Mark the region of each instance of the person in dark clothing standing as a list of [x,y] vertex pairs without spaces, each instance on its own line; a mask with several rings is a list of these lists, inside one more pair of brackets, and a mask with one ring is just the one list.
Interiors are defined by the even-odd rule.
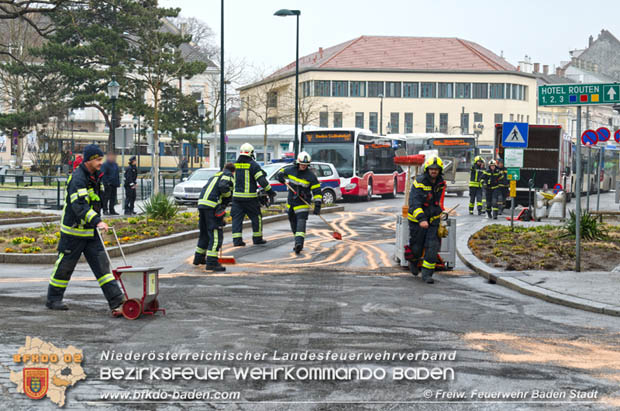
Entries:
[[101,175],[100,170],[102,163],[103,153],[96,144],[86,145],[84,152],[84,160],[72,174],[67,181],[66,195],[60,227],[60,239],[58,243],[58,258],[55,264],[49,281],[46,306],[53,310],[67,310],[68,308],[62,301],[74,270],[82,254],[90,266],[114,315],[119,313],[124,300],[124,295],[112,273],[97,229],[108,231],[108,225],[102,221],[99,213],[101,209]]
[[263,238],[262,229],[262,215],[257,190],[259,184],[270,197],[272,203],[276,195],[266,178],[266,173],[254,159],[254,149],[251,144],[245,143],[240,148],[240,154],[235,164],[235,185],[231,210],[232,224],[232,237],[234,246],[246,246],[242,239],[242,226],[245,215],[249,217],[252,223],[253,235],[253,243],[256,245],[267,243]]
[[277,180],[283,184],[288,183],[295,192],[288,190],[288,197],[287,201],[288,217],[295,240],[294,251],[297,255],[302,251],[306,232],[306,223],[309,216],[310,207],[307,203],[315,202],[314,214],[319,216],[322,203],[321,185],[313,171],[309,169],[311,158],[307,152],[300,152],[295,164],[287,167],[278,173]]
[[189,173],[188,161],[187,160],[185,157],[181,157],[181,160],[179,164],[179,168],[181,171],[181,178],[187,178]]
[[104,186],[103,199],[103,214],[118,215],[114,209],[117,199],[117,188],[120,187],[120,171],[116,161],[116,156],[114,152],[108,152],[106,161],[101,168],[101,172],[103,173],[102,181]]
[[196,249],[193,264],[196,265],[206,264],[206,270],[220,272],[225,271],[225,267],[220,264],[218,260],[218,252],[221,248],[223,243],[223,233],[225,210],[232,200],[232,192],[234,184],[234,176],[235,168],[232,163],[227,163],[222,171],[217,173],[208,180],[207,184],[203,187],[198,202],[200,235]]
[[482,199],[483,197],[482,180],[485,168],[484,167],[484,159],[480,156],[475,156],[470,172],[469,189],[470,200],[469,205],[469,214],[473,215],[475,206],[477,207],[478,215],[482,215]]
[[441,198],[446,187],[442,174],[443,168],[443,161],[438,157],[430,157],[424,163],[424,173],[415,177],[409,201],[410,209],[408,215],[410,235],[410,242],[409,246],[411,251],[410,268],[413,275],[417,276],[419,272],[418,262],[424,252],[424,259],[422,263],[422,279],[428,284],[435,283],[432,278],[436,265],[440,248],[440,240],[438,234],[441,214],[443,210],[441,206]]
[[503,207],[501,191],[503,190],[504,177],[504,173],[497,168],[497,164],[495,160],[490,160],[489,165],[484,175],[483,184],[485,188],[486,198],[486,210],[489,219],[497,219],[500,207]]
[[138,172],[136,165],[136,156],[131,156],[129,160],[129,165],[125,168],[124,181],[125,194],[124,211],[124,215],[131,215],[136,214],[134,210],[134,205],[136,197],[137,178]]
[[502,215],[503,211],[506,206],[506,203],[509,196],[509,182],[507,178],[507,169],[504,165],[503,159],[498,157],[497,162],[497,167],[502,175],[500,186],[500,197],[498,203],[499,207],[499,214]]

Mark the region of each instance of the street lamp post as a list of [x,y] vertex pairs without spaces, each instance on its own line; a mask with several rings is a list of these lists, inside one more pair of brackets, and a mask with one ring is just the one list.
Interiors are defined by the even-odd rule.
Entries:
[[115,103],[119,96],[120,86],[118,82],[114,79],[107,85],[108,93],[108,97],[110,98],[112,105],[111,133],[112,137],[112,141],[109,150],[115,145],[115,130],[116,126],[115,109]]
[[202,169],[203,165],[204,150],[203,139],[203,124],[206,114],[206,108],[203,100],[202,99],[200,103],[198,106],[198,113],[200,120],[200,166]]
[[[133,119],[134,135],[134,157],[135,155],[137,159],[138,157],[138,153],[139,133],[139,124],[140,120],[138,116],[134,115]],[[139,166],[138,169],[139,171]]]
[[380,125],[379,134],[382,135],[383,116],[383,100],[384,96],[383,94],[379,94],[378,96],[380,99]]
[[294,147],[295,158],[297,157],[299,150],[298,132],[299,114],[299,44],[299,22],[300,10],[282,9],[273,14],[276,16],[284,17],[289,16],[296,16],[296,53],[295,76],[295,124]]
[[71,126],[71,151],[73,154],[75,145],[74,142],[74,126],[75,114],[72,108],[69,112],[69,118]]

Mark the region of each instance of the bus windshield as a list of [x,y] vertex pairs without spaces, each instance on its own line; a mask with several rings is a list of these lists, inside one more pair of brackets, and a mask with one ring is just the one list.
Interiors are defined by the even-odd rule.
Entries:
[[353,176],[353,158],[354,160],[353,145],[350,143],[339,143],[319,144],[306,143],[303,149],[310,154],[312,161],[331,163],[335,166],[340,176],[344,178],[349,178]]

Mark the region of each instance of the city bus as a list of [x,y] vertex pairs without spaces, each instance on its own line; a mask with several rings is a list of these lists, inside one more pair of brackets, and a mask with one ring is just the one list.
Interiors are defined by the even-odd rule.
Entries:
[[475,137],[471,136],[455,135],[448,135],[440,133],[424,133],[420,134],[405,134],[407,145],[407,153],[411,155],[420,153],[422,151],[436,151],[438,155],[444,163],[444,170],[443,174],[447,184],[447,193],[455,193],[461,197],[468,190],[469,184],[470,172],[473,160],[478,153]]
[[341,179],[341,189],[343,196],[370,200],[373,195],[380,195],[387,198],[391,198],[405,191],[406,174],[402,168],[394,163],[394,156],[406,155],[406,140],[400,135],[381,136],[364,129],[354,128],[349,129],[341,128],[313,131],[303,131],[301,137],[302,149],[310,154],[313,161],[331,163],[336,167]]
[[600,181],[601,187],[601,191],[607,191],[615,189],[618,180],[620,180],[620,146],[608,143],[606,146],[603,146],[603,158]]

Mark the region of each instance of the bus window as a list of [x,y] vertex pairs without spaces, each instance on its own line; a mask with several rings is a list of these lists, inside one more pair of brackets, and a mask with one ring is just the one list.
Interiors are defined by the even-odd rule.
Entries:
[[313,161],[332,163],[336,168],[340,176],[345,178],[349,178],[353,176],[353,151],[350,143],[331,143],[327,144],[308,144],[303,147],[311,156]]

